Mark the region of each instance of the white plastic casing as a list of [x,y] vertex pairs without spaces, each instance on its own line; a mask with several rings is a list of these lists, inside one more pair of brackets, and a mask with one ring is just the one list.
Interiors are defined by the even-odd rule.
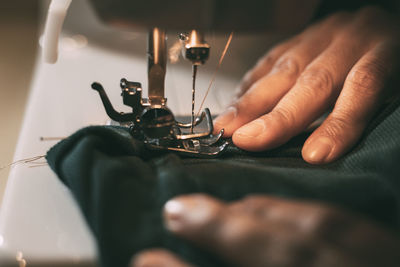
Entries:
[[64,20],[66,16],[67,12],[72,0],[52,0],[49,7],[47,18],[45,26],[43,45],[43,60],[47,63],[53,64],[57,61],[58,55],[58,43]]

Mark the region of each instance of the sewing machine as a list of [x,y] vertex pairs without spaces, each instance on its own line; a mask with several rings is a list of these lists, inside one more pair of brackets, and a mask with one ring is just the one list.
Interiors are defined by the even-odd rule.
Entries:
[[[185,155],[200,157],[214,157],[219,155],[228,147],[228,142],[222,140],[224,129],[214,136],[212,117],[209,109],[205,108],[201,115],[195,113],[195,100],[197,69],[208,60],[210,52],[210,45],[206,42],[204,32],[211,29],[216,30],[244,30],[267,29],[277,25],[286,25],[277,20],[282,18],[271,15],[265,17],[265,12],[272,10],[279,9],[279,5],[273,1],[251,1],[245,5],[240,1],[189,1],[176,0],[167,2],[156,0],[142,2],[101,0],[103,1],[92,1],[93,6],[103,20],[112,25],[120,27],[136,28],[140,26],[149,28],[147,53],[148,63],[147,73],[148,77],[148,98],[142,98],[142,86],[140,82],[129,81],[125,78],[121,78],[120,85],[124,104],[131,107],[132,111],[128,113],[117,112],[111,103],[103,86],[98,82],[92,83],[92,88],[98,92],[108,115],[112,120],[130,128],[130,132],[134,138],[142,140],[149,149],[173,151]],[[183,57],[192,63],[192,90],[190,123],[183,123],[176,120],[174,114],[168,107],[165,95],[165,81],[168,50],[166,40],[167,36],[165,28],[179,29],[184,28],[189,31],[179,34]],[[58,37],[71,0],[53,0],[50,4],[44,37],[44,59],[49,63],[54,63],[57,58]],[[205,131],[195,131],[204,119],[207,127]],[[220,65],[227,50],[221,56]],[[228,48],[232,35],[231,35],[226,48]],[[274,5],[274,9],[268,8]]]
[[[149,149],[174,151],[181,154],[200,157],[211,157],[218,156],[226,149],[228,142],[222,140],[223,128],[217,135],[213,135],[213,124],[210,111],[207,107],[197,119],[194,112],[195,104],[195,86],[197,67],[202,64],[208,59],[210,46],[204,41],[203,35],[194,29],[188,35],[181,33],[180,35],[184,57],[192,63],[193,74],[192,89],[192,100],[191,119],[190,123],[183,123],[176,120],[174,115],[171,110],[167,107],[167,101],[164,90],[166,67],[167,50],[166,45],[166,32],[157,28],[152,28],[149,34],[148,47],[148,98],[142,98],[142,83],[129,81],[124,78],[121,79],[120,84],[124,104],[132,108],[132,112],[128,113],[121,113],[116,111],[109,100],[103,86],[97,82],[92,83],[92,88],[98,92],[108,115],[112,120],[117,122],[130,128],[131,135],[137,139],[142,140]],[[196,132],[196,128],[206,117],[207,127],[206,131]],[[186,128],[191,130],[185,133]]]
[[[148,65],[147,71],[148,77],[148,98],[142,98],[142,86],[140,82],[132,82],[122,77],[120,84],[124,104],[131,107],[132,111],[128,113],[119,112],[115,110],[107,95],[106,91],[100,83],[94,82],[91,87],[98,92],[108,115],[113,121],[130,128],[130,132],[134,138],[142,140],[149,149],[174,151],[182,154],[203,157],[211,157],[219,155],[226,149],[228,142],[222,140],[223,130],[213,136],[213,124],[210,111],[207,107],[198,118],[195,114],[195,86],[197,67],[205,63],[209,56],[210,46],[206,43],[203,33],[193,29],[186,33],[179,33],[183,57],[191,62],[193,71],[192,92],[192,106],[190,123],[183,123],[176,120],[172,111],[168,108],[165,96],[165,81],[168,51],[166,41],[166,31],[158,27],[154,27],[149,30],[147,51]],[[59,34],[71,0],[56,0],[51,2],[45,28],[44,41],[44,60],[50,64],[56,62]],[[196,131],[197,126],[206,118],[207,129],[203,131]],[[94,0],[93,5],[99,4]],[[112,1],[107,4],[114,5]]]
[[[148,63],[144,49],[148,34],[139,32],[116,29],[103,25],[104,20],[113,25],[132,28],[131,18],[137,17],[140,27],[148,23],[138,10],[130,8],[120,8],[124,1],[106,1],[94,0],[91,7],[87,1],[73,1],[60,36],[60,50],[58,62],[54,65],[45,64],[40,57],[37,63],[25,117],[14,159],[18,160],[43,154],[58,141],[40,141],[40,137],[66,137],[84,126],[104,124],[107,116],[96,91],[89,89],[92,82],[97,81],[103,85],[115,110],[133,113],[132,107],[128,110],[122,104],[120,93],[125,89],[138,92],[140,88],[151,88],[146,71]],[[25,260],[29,266],[96,266],[96,252],[94,240],[71,194],[48,167],[29,168],[29,164],[12,167],[0,213],[0,266],[18,266]],[[276,8],[268,8],[269,26],[250,20],[248,26],[246,17],[255,17],[243,10],[243,14],[233,16],[233,11],[225,13],[231,19],[223,20],[224,16],[220,15],[221,0],[215,9],[210,1],[194,1],[193,3],[204,3],[205,7],[188,8],[187,1],[183,1],[178,5],[181,9],[173,8],[174,1],[161,1],[170,4],[159,6],[153,17],[164,21],[171,36],[167,41],[172,46],[180,31],[174,32],[174,29],[188,31],[198,29],[204,32],[213,27],[224,34],[218,35],[206,34],[205,39],[211,48],[210,56],[206,64],[200,67],[196,82],[198,95],[204,95],[227,38],[227,34],[234,28],[229,27],[228,22],[236,21],[238,32],[247,29],[254,23],[263,28],[288,28],[281,16],[275,14],[282,2],[276,0]],[[223,111],[229,102],[240,77],[276,40],[267,35],[261,38],[254,35],[235,34],[234,42],[207,100],[206,104],[215,115]],[[181,61],[168,70],[165,82],[165,89],[166,106],[179,122],[181,114],[190,117],[192,73],[190,61]],[[122,76],[141,83],[141,87],[136,83],[123,80],[121,89],[114,89]],[[207,20],[200,20],[199,14],[207,15],[206,10],[214,10]],[[152,11],[155,6],[153,1],[136,1],[140,3],[149,3]],[[178,29],[177,25],[186,25],[189,29]],[[96,13],[102,18],[102,23],[96,18]],[[185,134],[190,134],[190,128],[185,128]],[[195,28],[196,21],[203,23]],[[178,19],[171,21],[167,17],[174,17]],[[297,17],[292,13],[288,12],[288,16]],[[163,26],[158,23],[149,27]],[[192,125],[192,120],[185,123]],[[231,1],[238,4],[242,1]],[[160,14],[168,14],[164,18]],[[144,105],[142,111],[148,106]]]

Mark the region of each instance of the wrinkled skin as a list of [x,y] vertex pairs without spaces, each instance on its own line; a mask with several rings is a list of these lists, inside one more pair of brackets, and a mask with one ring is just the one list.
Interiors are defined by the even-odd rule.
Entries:
[[384,102],[398,94],[398,82],[400,59],[399,18],[376,7],[366,7],[354,13],[339,12],[307,28],[301,33],[271,49],[244,77],[240,85],[236,98],[227,110],[215,120],[215,133],[224,128],[226,137],[232,136],[233,142],[240,148],[250,151],[259,151],[271,149],[281,145],[294,136],[305,130],[309,125],[323,114],[333,109],[323,124],[316,129],[304,144],[302,154],[305,161],[314,164],[329,163],[339,158],[352,148],[360,138],[367,125]]
[[[225,203],[206,195],[196,194],[178,197],[167,202],[164,208],[164,218],[167,229],[179,236],[191,241],[217,255],[236,266],[301,267],[335,267],[339,266],[364,267],[380,266],[391,267],[400,266],[400,243],[394,235],[363,219],[329,206],[307,202],[297,202],[265,196],[250,196],[237,202]],[[131,267],[187,267],[194,266],[181,260],[178,256],[163,249],[152,249],[138,254],[132,259]]]

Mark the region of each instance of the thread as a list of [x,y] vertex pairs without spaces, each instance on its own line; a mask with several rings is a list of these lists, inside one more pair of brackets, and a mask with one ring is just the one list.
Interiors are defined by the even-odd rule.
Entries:
[[228,49],[232,40],[233,34],[233,32],[231,32],[229,36],[223,51],[220,57],[219,61],[213,74],[206,92],[204,97],[202,101],[199,109],[196,115],[196,117],[198,117],[201,111],[205,101],[214,82],[216,77],[216,75],[220,67],[221,66]]
[[40,159],[46,158],[44,157],[47,155],[39,155],[41,156],[30,157],[32,158],[27,158],[15,161],[7,165],[0,167],[0,171],[1,171],[7,168],[11,167],[15,165],[22,164],[32,164],[28,167],[36,167],[43,166],[47,165],[47,162],[42,162],[44,161],[38,162],[36,162]]

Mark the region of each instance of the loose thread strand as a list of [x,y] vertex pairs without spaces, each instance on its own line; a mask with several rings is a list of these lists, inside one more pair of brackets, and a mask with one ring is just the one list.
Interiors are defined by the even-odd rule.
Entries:
[[213,84],[216,77],[216,75],[220,67],[221,66],[228,49],[232,40],[233,34],[233,32],[231,32],[229,36],[224,49],[222,53],[218,63],[210,81],[208,88],[202,101],[199,109],[196,115],[196,117],[198,117],[201,111],[205,101]]
[[39,167],[39,163],[45,164],[43,163],[45,162],[36,162],[37,160],[45,158],[45,155],[39,155],[41,156],[37,156],[29,158],[18,160],[7,165],[0,167],[0,171],[18,164],[38,164]]

